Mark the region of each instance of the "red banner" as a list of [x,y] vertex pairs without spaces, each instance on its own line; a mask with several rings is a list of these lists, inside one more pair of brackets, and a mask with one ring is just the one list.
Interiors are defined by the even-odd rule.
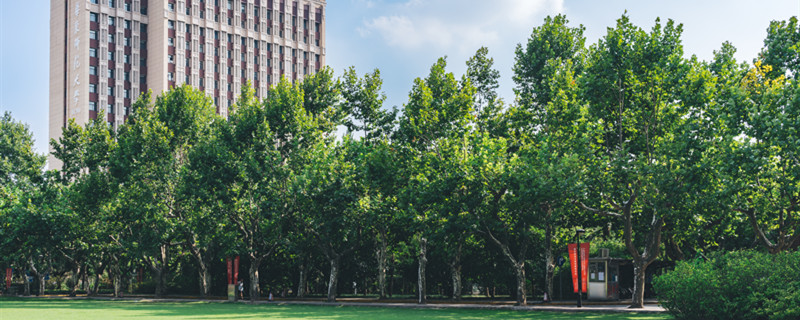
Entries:
[[228,284],[232,284],[235,282],[232,282],[232,262],[230,257],[229,256],[226,260],[227,264],[227,274]]
[[239,267],[240,257],[238,256],[236,256],[234,260],[234,282],[232,283],[238,283]]
[[6,287],[7,289],[10,288],[12,277],[12,268],[7,268],[6,271]]
[[[587,292],[588,272],[588,260],[590,245],[589,243],[581,243],[581,260],[582,288],[582,292]],[[576,294],[578,291],[578,275],[577,252],[577,245],[573,243],[568,244],[569,257],[571,269],[572,271],[573,289]]]

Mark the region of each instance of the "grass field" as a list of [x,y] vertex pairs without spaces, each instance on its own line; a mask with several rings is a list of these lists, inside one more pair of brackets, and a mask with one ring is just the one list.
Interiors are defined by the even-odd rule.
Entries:
[[190,303],[173,303],[161,302],[151,303],[124,301],[34,299],[4,298],[0,300],[0,320],[21,319],[45,319],[49,320],[72,319],[219,319],[414,319],[587,319],[605,320],[618,319],[644,320],[671,319],[667,314],[604,314],[582,313],[561,313],[534,311],[487,310],[441,309],[412,309],[365,307],[312,306],[300,305],[258,305],[196,302]]

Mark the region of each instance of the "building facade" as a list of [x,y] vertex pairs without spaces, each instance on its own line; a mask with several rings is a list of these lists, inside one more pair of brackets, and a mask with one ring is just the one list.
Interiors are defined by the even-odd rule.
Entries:
[[[49,137],[59,139],[64,127],[70,118],[82,125],[98,117],[104,118],[114,127],[121,125],[127,117],[131,104],[144,92],[151,88],[155,96],[172,87],[188,84],[203,91],[214,100],[218,113],[225,116],[248,79],[259,97],[266,97],[268,89],[283,77],[291,81],[301,80],[307,75],[315,73],[325,64],[325,0],[51,0],[50,43],[50,100]],[[51,155],[48,161],[50,169],[60,167],[60,162]]]

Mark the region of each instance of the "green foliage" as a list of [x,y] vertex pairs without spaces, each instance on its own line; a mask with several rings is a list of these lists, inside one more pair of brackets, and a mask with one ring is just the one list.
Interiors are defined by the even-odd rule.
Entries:
[[800,302],[798,292],[800,285],[797,275],[800,270],[800,253],[796,252],[773,255],[754,251],[737,251],[724,254],[712,255],[709,260],[696,259],[691,261],[679,262],[673,271],[658,277],[654,281],[655,288],[659,295],[661,303],[674,315],[680,319],[795,319],[800,318]]
[[0,117],[0,185],[5,186],[21,180],[35,180],[40,177],[41,170],[44,164],[45,158],[41,155],[36,154],[33,150],[33,137],[26,124],[13,121],[10,113],[6,112]]

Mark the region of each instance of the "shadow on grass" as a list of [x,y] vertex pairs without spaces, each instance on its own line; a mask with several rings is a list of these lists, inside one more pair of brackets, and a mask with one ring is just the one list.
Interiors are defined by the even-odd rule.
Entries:
[[256,305],[225,303],[187,302],[183,303],[86,300],[68,300],[33,298],[0,298],[0,319],[72,319],[81,320],[98,318],[109,319],[294,319],[458,319],[579,319],[606,320],[619,319],[642,320],[673,319],[667,314],[609,314],[587,313],[567,313],[536,311],[455,309],[421,309],[333,306],[323,306],[260,304]]

